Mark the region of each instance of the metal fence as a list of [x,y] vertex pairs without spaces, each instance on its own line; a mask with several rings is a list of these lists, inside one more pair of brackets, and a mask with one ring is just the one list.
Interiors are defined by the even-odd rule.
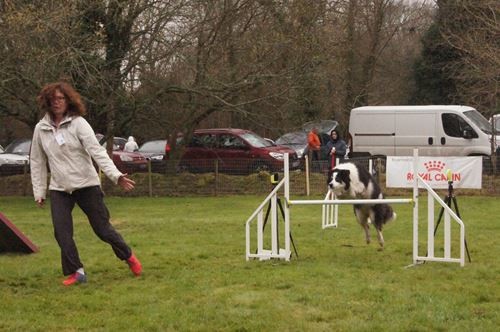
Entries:
[[[102,175],[103,189],[107,195],[120,196],[191,196],[246,195],[256,195],[265,194],[271,191],[274,185],[271,180],[271,175],[276,174],[280,179],[283,175],[282,170],[264,170],[243,174],[232,172],[230,168],[221,167],[220,161],[204,161],[204,166],[212,163],[213,167],[204,168],[203,172],[195,172],[177,168],[180,162],[170,160],[161,168],[162,173],[149,172],[131,174],[137,186],[133,192],[125,193]],[[301,160],[299,165],[290,172],[291,188],[292,195],[324,195],[326,191],[327,174],[330,167],[327,161],[314,161],[306,167],[305,161]],[[0,176],[0,195],[14,195],[27,196],[32,195],[31,181],[28,167],[23,174]],[[479,190],[460,190],[475,195],[500,195],[500,180],[497,169],[493,167],[490,158],[483,158],[483,188]],[[370,163],[373,165],[373,173],[386,195],[393,195],[404,194],[403,189],[385,188],[385,160],[375,158],[358,158],[347,160],[359,163],[368,168]],[[245,164],[249,161],[240,161]]]

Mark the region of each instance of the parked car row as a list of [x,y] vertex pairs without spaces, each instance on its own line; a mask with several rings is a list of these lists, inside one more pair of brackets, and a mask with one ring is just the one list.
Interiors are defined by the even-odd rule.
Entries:
[[[178,143],[183,150],[178,166],[178,171],[201,172],[213,172],[216,168],[221,172],[240,174],[247,174],[252,172],[265,171],[273,172],[283,170],[284,153],[289,153],[291,162],[290,167],[294,169],[300,167],[300,161],[295,151],[289,147],[273,144],[250,130],[227,128],[207,129],[196,130],[189,142],[184,142],[182,138],[178,139]],[[113,142],[112,160],[120,171],[124,173],[147,172],[149,159],[151,163],[152,172],[164,172],[169,158],[170,147],[167,140],[157,140],[145,142],[137,151],[131,152],[122,151],[127,140],[121,137],[114,137]],[[29,155],[31,143],[30,139],[16,140],[6,148],[4,153],[0,153],[0,174],[18,174],[24,172],[25,167],[29,162]],[[96,136],[101,145],[106,146],[106,139],[101,133]]]
[[[4,152],[0,153],[0,175],[6,175],[23,174],[25,169],[25,165],[29,165],[29,157],[31,145],[31,139],[17,139],[7,146]],[[122,151],[126,140],[120,137],[115,137],[112,155],[112,159],[119,170],[123,173],[131,174],[137,172],[143,172],[147,171],[148,165],[147,159],[141,154],[134,152],[128,152]],[[106,146],[103,135],[97,134],[96,136],[101,144]],[[29,171],[29,166],[26,170]]]

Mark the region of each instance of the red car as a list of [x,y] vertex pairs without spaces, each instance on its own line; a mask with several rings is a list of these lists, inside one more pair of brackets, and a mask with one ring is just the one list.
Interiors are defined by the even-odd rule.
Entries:
[[249,130],[229,128],[222,128],[218,129],[201,129],[195,131],[191,140],[187,145],[180,162],[180,166],[181,170],[201,172],[213,172],[216,166],[220,172],[246,174],[263,170],[271,172],[282,171],[284,164],[284,154],[288,153],[290,157],[290,168],[298,168],[300,163],[296,153],[293,149],[284,146],[276,145]]
[[[146,158],[142,155],[138,153],[134,152],[127,152],[123,151],[123,147],[127,141],[125,138],[119,137],[114,137],[113,151],[112,155],[112,159],[117,168],[121,171],[119,172],[130,174],[138,172],[147,172],[148,168],[148,163]],[[106,143],[102,134],[96,134],[98,141],[106,148]]]

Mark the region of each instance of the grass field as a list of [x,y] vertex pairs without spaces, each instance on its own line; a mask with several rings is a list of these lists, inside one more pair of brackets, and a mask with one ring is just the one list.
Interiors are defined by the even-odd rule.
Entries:
[[459,197],[460,211],[466,225],[466,236],[472,260],[463,267],[450,263],[429,263],[407,268],[412,262],[412,238],[411,209],[409,205],[394,205],[399,219],[387,225],[384,232],[386,248],[379,252],[376,242],[366,246],[362,229],[355,223],[350,206],[340,207],[340,228],[321,230],[321,207],[293,207],[292,212],[292,235],[300,256],[289,261],[245,261],[245,240],[244,223],[263,198],[255,196],[233,196],[213,198],[106,198],[114,224],[142,260],[144,275],[134,279],[124,263],[116,259],[109,247],[96,238],[80,209],[75,209],[75,236],[89,280],[87,284],[68,288],[62,286],[58,247],[53,237],[49,208],[37,209],[31,198],[0,197],[0,210],[41,249],[36,255],[0,254],[0,331],[336,331],[497,331],[500,324],[500,246],[498,242],[500,206],[498,198],[476,197]]

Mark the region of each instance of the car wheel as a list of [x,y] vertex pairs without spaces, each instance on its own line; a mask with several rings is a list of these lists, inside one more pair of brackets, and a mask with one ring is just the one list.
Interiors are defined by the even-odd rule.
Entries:
[[251,167],[250,172],[272,172],[272,168],[266,162],[260,161],[256,161]]
[[190,170],[188,166],[186,164],[180,163],[179,165],[178,163],[177,169],[177,173],[186,173],[190,172]]

